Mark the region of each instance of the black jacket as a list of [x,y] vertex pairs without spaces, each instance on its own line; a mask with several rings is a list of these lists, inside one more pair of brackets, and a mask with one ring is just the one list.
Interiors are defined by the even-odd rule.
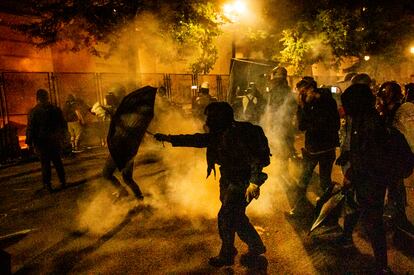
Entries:
[[247,122],[239,122],[235,121],[231,127],[222,133],[217,134],[207,133],[198,133],[190,135],[170,135],[172,146],[195,147],[200,148],[207,147],[207,161],[208,165],[207,176],[214,170],[214,164],[220,165],[221,176],[233,180],[249,180],[259,185],[263,182],[256,181],[263,167],[268,165],[270,153],[266,138],[261,127]]
[[30,112],[28,118],[28,123],[26,133],[26,144],[32,146],[55,145],[62,141],[64,137],[65,131],[67,128],[67,124],[63,116],[63,114],[60,108],[49,103],[44,104],[39,102]]
[[298,126],[300,131],[305,131],[305,149],[310,153],[316,153],[332,149],[339,146],[339,137],[338,133],[340,126],[340,120],[336,102],[330,94],[321,93],[320,99],[316,99],[309,103],[305,103],[304,107],[299,106],[297,112]]

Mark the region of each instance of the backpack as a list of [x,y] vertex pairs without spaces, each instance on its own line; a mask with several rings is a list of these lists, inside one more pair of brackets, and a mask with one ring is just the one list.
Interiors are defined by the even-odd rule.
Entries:
[[406,178],[410,176],[413,170],[414,166],[414,155],[406,139],[402,133],[394,127],[389,127],[388,132],[389,136],[388,137],[387,143],[389,158],[389,162],[392,173],[394,177],[399,178]]
[[245,124],[250,126],[246,129],[247,131],[246,138],[248,138],[247,142],[247,146],[252,156],[253,160],[258,162],[261,167],[267,167],[270,163],[270,155],[271,157],[270,149],[268,144],[268,140],[261,127],[250,123]]

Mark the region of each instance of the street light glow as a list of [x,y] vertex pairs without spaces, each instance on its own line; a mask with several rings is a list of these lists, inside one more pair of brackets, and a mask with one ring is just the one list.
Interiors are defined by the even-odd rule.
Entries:
[[247,9],[247,8],[246,4],[242,1],[239,0],[231,3],[227,3],[223,5],[223,9],[224,15],[228,18],[233,22],[236,22],[239,18],[242,15],[246,13]]
[[234,8],[235,12],[237,12],[239,14],[243,14],[247,9],[246,4],[244,2],[240,1],[236,1],[234,4]]
[[414,47],[413,45],[410,49],[410,51],[413,55],[414,53]]
[[364,58],[365,62],[366,61],[370,60],[370,56],[369,55],[365,55]]

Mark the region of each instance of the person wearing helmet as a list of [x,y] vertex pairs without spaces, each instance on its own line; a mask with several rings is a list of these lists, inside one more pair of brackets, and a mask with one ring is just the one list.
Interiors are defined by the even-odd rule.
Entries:
[[235,121],[232,107],[226,102],[212,102],[205,109],[207,133],[199,133],[188,135],[167,135],[158,133],[154,136],[156,140],[169,142],[174,146],[207,148],[207,177],[214,170],[217,163],[220,167],[220,199],[222,204],[218,216],[218,223],[219,233],[222,243],[221,249],[218,256],[210,258],[209,264],[216,267],[229,266],[234,264],[234,259],[237,253],[234,243],[235,233],[248,245],[248,252],[242,256],[241,262],[254,260],[267,251],[259,235],[245,214],[246,207],[253,198],[258,198],[260,187],[268,177],[261,169],[270,163],[270,153],[266,137],[261,127],[247,122]]
[[82,134],[83,130],[82,128],[85,123],[85,121],[81,111],[80,105],[73,95],[69,94],[63,108],[63,112],[65,119],[68,124],[68,129],[70,136],[72,151],[75,153],[80,152],[80,141]]
[[294,118],[297,105],[290,86],[288,85],[286,68],[278,66],[272,70],[270,84],[270,88],[268,96],[268,106],[267,110],[269,113],[272,131],[274,135],[273,139],[282,141],[275,143],[276,149],[275,156],[280,159],[280,163],[282,164],[281,171],[284,172],[288,171],[288,159],[296,160],[297,156],[296,151],[294,146],[295,134]]
[[[406,140],[410,143],[411,139],[411,131],[407,131],[410,127],[412,130],[411,122],[414,118],[414,105],[410,103],[406,103],[402,104],[403,94],[400,85],[394,81],[389,81],[382,84],[378,93],[377,96],[380,100],[382,109],[380,110],[387,128],[396,128],[405,135]],[[404,182],[404,177],[399,177],[387,187],[387,202],[384,214],[384,216],[389,223],[397,226],[413,234],[414,234],[414,226],[409,221],[406,214],[407,198]]]
[[208,104],[216,100],[209,94],[209,83],[207,82],[203,82],[200,87],[199,90],[198,95],[194,100],[192,108],[194,116],[200,119],[202,119],[204,110]]

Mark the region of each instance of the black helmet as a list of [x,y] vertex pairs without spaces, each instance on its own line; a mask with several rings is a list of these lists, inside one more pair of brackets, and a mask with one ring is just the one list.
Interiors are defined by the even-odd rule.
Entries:
[[[381,85],[377,94],[377,96],[385,101],[399,102],[402,100],[403,96],[402,90],[400,85],[395,81],[387,81]],[[390,87],[387,89],[385,88]]]
[[285,68],[281,66],[278,66],[272,69],[272,73],[274,78],[286,78],[287,76],[287,72],[286,68]]
[[226,102],[212,102],[206,106],[204,113],[207,117],[206,124],[211,132],[218,132],[226,129],[231,126],[234,120],[234,113],[232,107]]

